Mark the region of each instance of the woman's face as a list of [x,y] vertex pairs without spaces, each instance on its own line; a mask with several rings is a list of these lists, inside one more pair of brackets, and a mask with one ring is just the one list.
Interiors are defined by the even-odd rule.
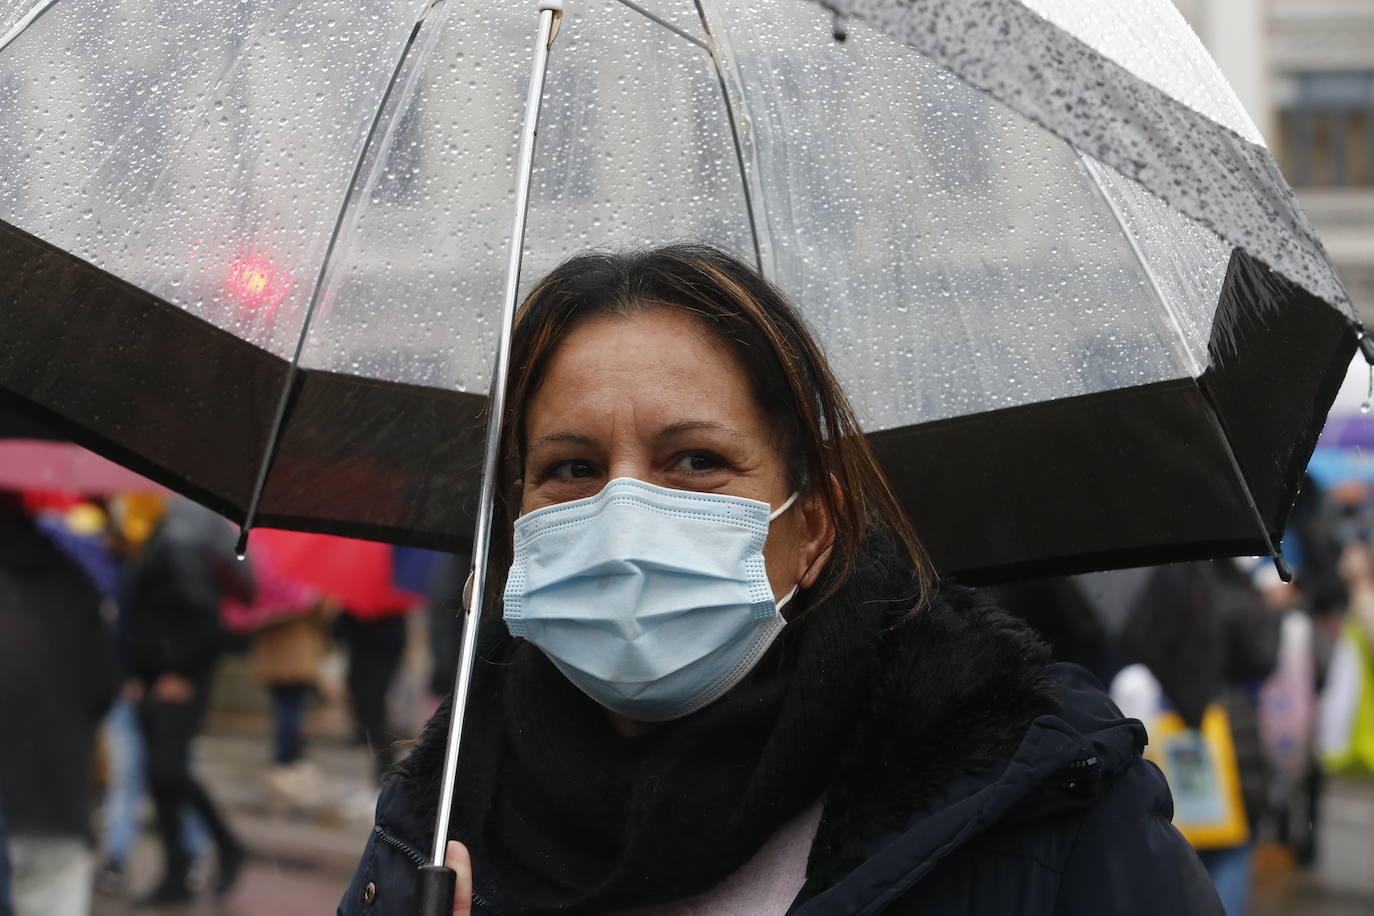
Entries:
[[[776,509],[791,495],[785,460],[773,438],[771,426],[752,395],[747,378],[732,353],[719,343],[698,319],[681,310],[655,307],[627,317],[593,318],[573,328],[552,356],[544,380],[529,404],[525,426],[525,475],[521,483],[521,512],[597,494],[612,478],[630,477],[667,488],[734,495],[766,502]],[[805,495],[772,523],[764,551],[771,587],[779,599],[795,585],[808,588],[818,577],[834,530],[823,501]]]

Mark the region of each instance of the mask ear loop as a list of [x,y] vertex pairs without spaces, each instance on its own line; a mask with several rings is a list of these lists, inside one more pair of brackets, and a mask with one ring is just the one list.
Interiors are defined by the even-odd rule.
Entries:
[[[808,575],[815,564],[830,553],[834,545],[833,539],[813,560],[808,566],[792,589],[784,597],[776,601],[776,606],[779,611],[796,596],[801,587],[800,582]],[[801,490],[795,490],[781,506],[769,515],[770,524],[788,510],[796,502],[800,495]]]
[[801,491],[797,490],[792,493],[779,508],[770,513],[768,520],[770,523],[775,520],[788,510],[796,501],[799,497]]

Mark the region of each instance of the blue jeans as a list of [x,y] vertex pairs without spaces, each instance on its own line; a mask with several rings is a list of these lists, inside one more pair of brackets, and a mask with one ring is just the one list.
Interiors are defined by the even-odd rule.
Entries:
[[279,765],[289,765],[301,758],[303,750],[302,733],[306,709],[306,702],[309,686],[304,683],[277,683],[270,686],[274,717],[274,762]]
[[[145,754],[135,706],[123,697],[119,697],[106,715],[105,725],[108,742],[110,778],[103,805],[103,825],[100,845],[105,861],[119,866],[126,862],[140,831],[140,808],[145,788]],[[194,858],[200,858],[209,846],[209,837],[201,821],[188,811],[183,815],[182,836],[186,851]]]
[[1252,874],[1252,845],[1246,844],[1241,846],[1199,852],[1200,859],[1213,881],[1227,916],[1246,916]]

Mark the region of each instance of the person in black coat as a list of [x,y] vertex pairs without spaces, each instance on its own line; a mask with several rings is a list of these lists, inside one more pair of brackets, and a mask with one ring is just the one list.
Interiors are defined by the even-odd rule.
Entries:
[[220,603],[226,593],[246,603],[252,601],[252,586],[247,564],[238,563],[232,555],[232,534],[222,519],[187,501],[173,501],[149,539],[125,566],[121,591],[133,693],[140,696],[138,714],[145,745],[148,787],[156,809],[158,831],[164,850],[165,874],[145,902],[158,904],[187,900],[192,896],[187,881],[191,863],[181,834],[183,811],[194,809],[216,842],[219,872],[214,890],[222,894],[233,884],[246,853],[208,793],[192,773],[190,749],[205,714],[213,670],[221,646]]
[[82,913],[88,907],[94,860],[89,847],[93,804],[93,751],[97,727],[115,692],[113,657],[100,613],[101,595],[78,566],[44,535],[25,513],[18,495],[0,491],[0,673],[0,719],[6,730],[6,740],[0,743],[0,804],[9,834],[7,851],[13,854],[13,897],[18,916],[34,913],[57,914]]
[[[449,830],[440,843],[457,874],[454,914],[798,913],[1220,915],[1220,905],[1196,855],[1170,823],[1171,799],[1159,771],[1141,758],[1145,729],[1119,713],[1083,668],[1055,664],[1034,632],[974,592],[937,582],[838,385],[797,312],[750,268],[713,248],[678,247],[574,258],[540,282],[522,307],[515,331],[493,565],[498,580],[483,616]],[[418,870],[428,858],[440,796],[449,714],[446,704],[384,787],[373,832],[338,911],[345,916],[415,913]]]

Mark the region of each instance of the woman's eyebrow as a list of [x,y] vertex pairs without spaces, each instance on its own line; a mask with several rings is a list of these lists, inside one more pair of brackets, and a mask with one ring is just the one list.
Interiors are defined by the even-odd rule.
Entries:
[[655,435],[655,440],[662,441],[690,432],[708,431],[721,433],[731,436],[739,437],[744,435],[736,430],[715,421],[700,419],[678,421],[668,425],[659,430]]
[[589,436],[568,432],[556,432],[539,437],[530,444],[531,449],[544,445],[559,444],[571,444],[594,448],[599,447],[599,440]]

